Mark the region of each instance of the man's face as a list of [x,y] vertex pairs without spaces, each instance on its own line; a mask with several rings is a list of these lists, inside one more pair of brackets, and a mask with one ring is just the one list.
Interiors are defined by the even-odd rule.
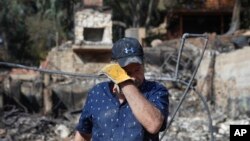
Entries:
[[136,63],[132,63],[124,67],[123,68],[132,79],[135,83],[135,84],[137,87],[141,85],[143,83],[144,79],[144,66],[142,64]]

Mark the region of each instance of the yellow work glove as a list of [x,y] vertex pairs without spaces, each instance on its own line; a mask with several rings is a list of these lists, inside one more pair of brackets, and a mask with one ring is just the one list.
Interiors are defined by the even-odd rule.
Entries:
[[103,67],[99,73],[99,74],[103,74],[110,78],[115,84],[118,84],[127,80],[131,80],[131,79],[127,74],[123,68],[121,68],[119,64],[113,63],[111,64],[109,64]]

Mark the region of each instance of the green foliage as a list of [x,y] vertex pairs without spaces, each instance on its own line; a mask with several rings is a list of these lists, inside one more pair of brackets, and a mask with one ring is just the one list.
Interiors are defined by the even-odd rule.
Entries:
[[39,63],[46,55],[48,50],[56,45],[56,42],[60,43],[68,39],[72,38],[72,34],[73,24],[74,5],[83,1],[79,0],[22,0],[24,1],[16,0],[0,0],[0,31],[6,35],[6,40],[8,43],[8,49],[10,53],[12,60],[16,60],[21,63],[31,62],[32,63]]
[[[162,17],[156,17],[159,16],[159,9],[155,8],[157,6],[158,2],[159,1],[151,0],[114,0],[112,1],[110,0],[109,3],[112,8],[113,12],[113,20],[125,22],[127,26],[127,28],[132,27],[144,27],[149,25],[150,24],[159,24],[159,21],[163,20],[160,18]],[[147,24],[147,19],[150,17],[151,20]],[[153,19],[151,18],[154,17]]]
[[22,58],[25,54],[26,52],[22,51],[24,45],[25,47],[28,36],[25,31],[26,31],[26,27],[24,21],[25,16],[24,6],[17,1],[19,0],[14,0],[10,1],[6,0],[2,0],[0,3],[0,5],[2,5],[0,12],[0,27],[1,27],[0,31],[4,33],[6,35],[6,39],[9,44],[8,48],[10,53],[14,56],[10,58]]
[[[5,42],[7,42],[8,48],[7,48],[12,60],[16,60],[21,63],[31,62],[32,63],[39,63],[41,59],[44,59],[48,51],[58,43],[59,44],[66,40],[73,40],[74,14],[76,5],[80,5],[83,0],[0,0],[0,34],[5,34]],[[158,26],[163,20],[165,15],[165,11],[171,10],[181,5],[185,7],[193,3],[200,4],[205,1],[195,0],[177,0],[179,1],[164,0],[104,0],[105,5],[111,6],[113,13],[113,20],[122,22],[126,24],[126,28],[133,27],[138,27],[145,26],[143,27]],[[249,8],[250,4],[250,0],[241,0],[242,4],[241,23],[241,28],[250,28],[250,21],[248,20],[250,16],[250,12]],[[114,25],[115,33],[120,36],[113,35],[120,38],[124,27],[121,28]]]
[[30,52],[31,57],[39,60],[42,59],[44,59],[48,50],[55,45],[55,33],[57,32],[53,25],[54,25],[54,22],[48,19],[44,19],[42,20],[37,16],[32,16],[27,18],[26,19],[26,25],[30,27],[28,29],[27,27],[27,32],[30,36],[29,39],[29,45],[26,50]]

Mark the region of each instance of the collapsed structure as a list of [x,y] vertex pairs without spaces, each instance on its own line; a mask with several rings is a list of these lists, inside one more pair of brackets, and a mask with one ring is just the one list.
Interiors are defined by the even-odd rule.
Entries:
[[[231,123],[231,119],[238,119],[236,123],[250,123],[243,118],[249,116],[249,95],[249,87],[248,83],[249,75],[249,41],[248,43],[249,35],[244,30],[231,36],[219,36],[214,33],[209,35],[209,39],[208,50],[197,75],[197,90],[203,94],[214,111],[213,114],[214,124],[219,130],[215,133],[218,139],[225,140],[228,130],[224,127]],[[0,108],[4,108],[6,103],[13,103],[23,110],[27,113],[39,113],[43,115],[54,115],[54,117],[65,117],[69,122],[82,106],[89,88],[102,80],[94,78],[71,77],[64,75],[55,75],[25,70],[13,69],[10,71],[2,71],[0,78],[1,85],[0,98]],[[76,12],[75,40],[66,42],[50,51],[47,58],[40,66],[41,69],[69,72],[81,74],[94,74],[100,70],[100,68],[110,61],[110,53],[112,45],[112,28],[111,11],[102,12],[90,8],[94,6],[91,0],[85,2],[89,3],[89,8]],[[206,140],[210,135],[207,134],[208,130],[205,125],[207,123],[203,109],[198,98],[191,94],[187,98],[187,102],[183,104],[184,110],[180,111],[176,122],[174,123],[173,128],[168,135],[168,140],[175,138],[182,140],[189,139],[200,141]],[[149,48],[145,47],[146,62],[145,67],[147,74],[160,76],[169,75],[173,73],[179,45],[179,40],[174,39],[167,41],[163,41],[154,48]],[[199,54],[200,48],[200,41],[196,39],[192,39],[185,47],[181,62],[182,73],[189,78],[191,70],[195,64],[195,59]],[[171,109],[174,109],[182,95],[183,86],[171,83],[163,82],[169,90],[171,94]],[[17,119],[15,109],[13,109],[2,117],[9,123],[6,119]],[[43,126],[45,122],[55,126],[56,121],[40,119],[38,123]],[[243,42],[234,42],[237,38],[243,36],[248,39]],[[186,21],[181,22],[182,30],[179,31],[185,31]],[[27,127],[22,133],[27,133],[33,127]],[[98,0],[97,5],[102,6],[102,1]],[[186,124],[194,130],[185,129]],[[198,131],[199,136],[195,135],[193,131]],[[181,15],[180,20],[186,18]],[[24,118],[19,118],[21,123]],[[24,126],[20,123],[18,127]],[[73,126],[69,126],[72,131]],[[19,135],[14,133],[10,135]],[[188,123],[183,125],[180,123]]]

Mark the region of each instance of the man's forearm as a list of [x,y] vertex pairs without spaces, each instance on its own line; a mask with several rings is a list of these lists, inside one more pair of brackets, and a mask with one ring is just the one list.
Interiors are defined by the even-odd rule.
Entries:
[[158,132],[161,127],[164,120],[164,118],[159,109],[158,109],[143,96],[138,89],[133,83],[128,81],[129,82],[125,82],[120,85],[122,91],[131,108],[133,113],[137,119],[144,127],[148,132],[153,134]]
[[74,136],[74,141],[90,141],[91,137],[91,135],[87,134],[79,133],[81,132],[76,131],[75,138]]

